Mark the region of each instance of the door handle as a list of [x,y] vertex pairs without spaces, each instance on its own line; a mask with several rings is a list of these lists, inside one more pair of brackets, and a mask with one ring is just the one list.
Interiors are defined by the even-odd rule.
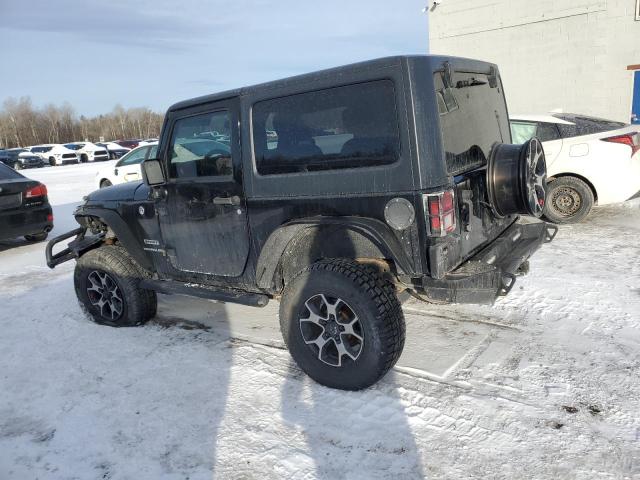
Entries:
[[241,200],[239,196],[235,195],[236,196],[224,197],[214,197],[213,200],[213,204],[216,205],[221,205],[240,206]]

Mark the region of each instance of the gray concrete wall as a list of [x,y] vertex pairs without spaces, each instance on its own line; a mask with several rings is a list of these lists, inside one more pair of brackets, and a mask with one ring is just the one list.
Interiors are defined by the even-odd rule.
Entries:
[[627,66],[640,63],[640,21],[636,20],[637,0],[444,0],[441,4],[429,13],[430,52],[476,58],[498,63],[502,75],[510,111],[514,113],[544,113],[554,109],[562,109],[566,112],[589,114],[627,122],[630,118],[633,82],[632,72],[627,70]]

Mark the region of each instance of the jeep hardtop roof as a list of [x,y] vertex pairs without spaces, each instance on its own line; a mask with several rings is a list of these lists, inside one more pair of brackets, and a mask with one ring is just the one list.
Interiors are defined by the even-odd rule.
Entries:
[[404,64],[409,68],[414,68],[417,64],[428,65],[431,70],[439,70],[445,61],[449,61],[454,69],[468,72],[487,73],[490,67],[497,67],[492,63],[459,57],[453,57],[438,55],[405,55],[401,56],[392,56],[379,58],[321,70],[258,84],[193,98],[176,103],[169,107],[168,111],[172,112],[199,105],[258,92],[262,92],[314,83],[315,81],[332,78],[338,83],[342,74],[366,71],[383,70],[389,68],[401,68]]

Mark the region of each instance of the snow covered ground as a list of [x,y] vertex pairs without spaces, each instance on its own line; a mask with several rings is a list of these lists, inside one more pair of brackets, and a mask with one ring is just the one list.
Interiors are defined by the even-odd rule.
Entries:
[[[43,245],[16,240],[0,244],[0,479],[219,479],[536,478],[640,478],[640,201],[596,209],[585,224],[561,228],[556,240],[534,255],[529,276],[519,279],[512,293],[492,306],[428,306],[407,303],[408,342],[398,366],[374,388],[351,394],[314,385],[291,361],[280,340],[275,303],[261,310],[181,297],[161,297],[158,318],[142,328],[116,329],[94,325],[81,315],[73,291],[71,262],[50,271],[44,264]],[[72,209],[91,189],[98,164],[30,170],[26,174],[47,184],[54,209],[57,234],[73,227]]]

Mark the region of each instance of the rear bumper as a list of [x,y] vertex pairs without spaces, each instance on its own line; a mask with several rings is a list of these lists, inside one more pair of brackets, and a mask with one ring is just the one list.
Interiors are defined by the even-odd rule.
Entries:
[[542,222],[529,223],[525,224],[516,222],[484,249],[442,279],[434,279],[428,276],[422,277],[417,285],[413,282],[412,288],[429,299],[437,302],[487,304],[493,303],[497,297],[505,295],[513,288],[516,275],[526,273],[526,263],[529,258],[542,244],[552,241],[558,230],[556,226]]
[[0,240],[5,240],[22,236],[35,234],[45,232],[49,232],[53,227],[53,223],[49,220],[52,210],[50,206],[46,205],[41,207],[26,209],[22,209],[9,212],[0,212]]

